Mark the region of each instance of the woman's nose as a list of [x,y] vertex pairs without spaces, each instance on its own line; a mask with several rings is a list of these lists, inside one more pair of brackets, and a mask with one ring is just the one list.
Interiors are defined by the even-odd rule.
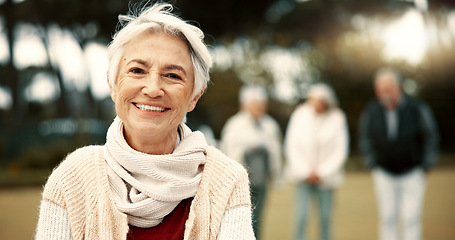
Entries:
[[152,98],[161,97],[165,94],[164,93],[163,84],[159,75],[160,74],[152,74],[149,78],[145,80],[145,83],[142,89],[142,92],[146,95]]

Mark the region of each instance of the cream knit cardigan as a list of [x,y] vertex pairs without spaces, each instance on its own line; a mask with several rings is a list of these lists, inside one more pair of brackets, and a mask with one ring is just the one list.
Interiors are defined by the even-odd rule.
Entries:
[[[70,224],[72,239],[125,240],[129,229],[126,215],[118,211],[112,198],[106,171],[106,164],[103,153],[103,146],[88,146],[77,150],[68,156],[53,172],[47,182],[43,192],[43,200],[57,205],[66,210]],[[247,173],[241,165],[228,158],[214,147],[207,147],[207,159],[198,191],[191,204],[189,216],[186,222],[184,239],[217,239],[224,213],[229,210],[238,207],[251,207],[248,178]],[[242,236],[241,232],[234,235]]]

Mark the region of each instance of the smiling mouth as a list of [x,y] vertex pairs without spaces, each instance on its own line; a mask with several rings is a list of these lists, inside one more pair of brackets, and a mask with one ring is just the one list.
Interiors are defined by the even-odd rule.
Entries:
[[168,109],[160,107],[152,106],[148,105],[138,104],[135,103],[134,105],[139,109],[144,111],[159,112],[163,112],[167,110]]

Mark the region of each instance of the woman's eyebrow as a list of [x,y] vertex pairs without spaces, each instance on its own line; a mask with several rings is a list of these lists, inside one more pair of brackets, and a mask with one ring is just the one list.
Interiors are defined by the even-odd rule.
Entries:
[[185,70],[182,66],[174,64],[169,64],[171,65],[167,65],[163,68],[166,70],[178,70],[182,72],[186,75],[186,71]]
[[128,65],[132,63],[137,63],[144,66],[148,66],[148,64],[145,60],[139,59],[134,59],[130,60],[127,64]]

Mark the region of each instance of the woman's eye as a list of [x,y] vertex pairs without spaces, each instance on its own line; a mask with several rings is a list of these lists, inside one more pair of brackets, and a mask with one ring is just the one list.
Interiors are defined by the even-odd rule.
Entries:
[[177,79],[181,80],[182,79],[179,75],[172,73],[170,73],[166,75],[168,77],[173,79]]
[[130,72],[136,74],[143,74],[145,71],[143,69],[139,68],[134,68],[130,69]]

